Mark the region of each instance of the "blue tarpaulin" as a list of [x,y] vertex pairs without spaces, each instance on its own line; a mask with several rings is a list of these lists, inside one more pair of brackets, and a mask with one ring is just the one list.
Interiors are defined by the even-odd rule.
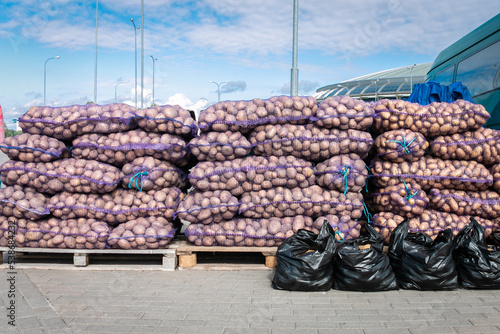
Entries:
[[422,105],[427,105],[433,102],[453,102],[459,99],[462,99],[473,103],[472,97],[468,89],[460,82],[455,82],[448,86],[441,85],[436,81],[430,81],[428,82],[414,85],[413,91],[408,100],[410,102],[418,103]]

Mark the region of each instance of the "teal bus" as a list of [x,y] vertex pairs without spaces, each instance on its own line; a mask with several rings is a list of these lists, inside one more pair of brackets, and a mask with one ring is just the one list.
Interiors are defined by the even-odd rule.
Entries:
[[438,82],[442,85],[448,85],[454,82],[460,82],[467,87],[471,94],[475,103],[482,104],[486,109],[490,113],[491,117],[485,126],[495,129],[500,129],[500,13],[457,41],[439,53],[427,75],[426,81],[433,80]]

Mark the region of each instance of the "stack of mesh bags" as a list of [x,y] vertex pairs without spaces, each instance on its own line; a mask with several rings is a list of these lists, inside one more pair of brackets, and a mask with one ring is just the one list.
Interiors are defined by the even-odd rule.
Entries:
[[499,137],[496,130],[481,128],[490,116],[483,106],[460,100],[451,103],[435,102],[425,106],[400,100],[382,100],[374,104],[374,110],[378,113],[372,130],[377,134],[374,146],[374,157],[370,165],[373,176],[373,187],[368,195],[367,204],[373,214],[373,223],[387,243],[393,229],[402,222],[409,218],[409,232],[423,232],[434,238],[444,229],[451,228],[455,234],[469,222],[471,216],[475,217],[486,229],[489,235],[496,224],[493,220],[500,216],[500,204],[498,191],[493,188],[493,171],[500,158],[495,147]]
[[[42,137],[41,145],[33,145],[29,149],[35,152],[46,151],[46,142],[59,142],[65,149],[70,148],[71,157],[60,155],[57,160],[48,162],[47,158],[36,160],[31,159],[34,154],[23,156],[25,161],[9,161],[0,167],[1,180],[7,185],[33,188],[37,192],[45,195],[47,199],[45,206],[46,220],[28,224],[18,220],[18,234],[25,234],[24,239],[19,236],[19,246],[25,246],[21,241],[29,242],[28,247],[91,248],[117,247],[128,249],[151,249],[163,247],[174,237],[173,214],[182,197],[180,188],[184,183],[184,173],[175,165],[184,166],[187,160],[186,140],[176,133],[162,133],[159,125],[154,130],[149,118],[146,123],[134,108],[124,104],[100,105],[91,104],[62,107],[33,107],[19,119],[24,135],[29,138]],[[177,107],[163,106],[160,110],[175,109],[175,118],[163,117],[157,123],[173,122],[178,123],[182,119],[196,127],[188,111]],[[89,232],[88,226],[99,225],[99,243],[93,246],[79,241],[83,238],[93,238],[95,234]],[[12,145],[6,149],[21,159],[20,149]],[[44,242],[51,238],[57,242]],[[166,126],[165,131],[172,130]]]
[[[276,246],[302,228],[318,232],[324,220],[316,221],[319,217],[332,216],[330,220],[340,222],[341,216],[349,216],[349,222],[344,219],[346,226],[350,223],[351,217],[360,217],[362,213],[362,194],[347,189],[362,181],[356,180],[349,166],[361,168],[354,160],[358,158],[354,153],[367,154],[372,144],[371,136],[366,132],[345,129],[341,130],[316,124],[320,119],[317,115],[319,109],[314,98],[277,96],[266,100],[256,99],[249,101],[227,101],[218,103],[201,112],[199,123],[202,134],[188,144],[190,151],[201,161],[190,171],[189,180],[195,190],[187,195],[175,215],[192,223],[186,230],[187,239],[197,245],[252,246]],[[345,178],[340,177],[340,182],[329,176],[336,167],[344,171]],[[324,163],[318,178],[314,170],[314,164]],[[334,187],[348,183],[346,187],[339,191]],[[329,161],[334,156],[337,160]]]

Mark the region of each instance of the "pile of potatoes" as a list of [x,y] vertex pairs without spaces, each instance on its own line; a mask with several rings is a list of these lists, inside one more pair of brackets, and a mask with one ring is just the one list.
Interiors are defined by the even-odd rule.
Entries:
[[361,218],[363,210],[363,195],[360,193],[348,193],[344,194],[334,190],[326,190],[316,185],[305,188],[290,188],[277,187],[265,190],[247,192],[243,194],[240,200],[240,212],[244,217],[251,218],[267,218],[276,217],[278,218],[304,215],[312,217],[317,217],[327,215],[349,215],[354,219]]
[[15,239],[16,233],[17,223],[17,219],[12,217],[7,217],[3,215],[0,215],[0,247],[9,247],[9,240],[11,244],[13,241],[15,246],[19,246]]
[[490,167],[490,172],[493,178],[493,183],[492,187],[497,191],[500,191],[500,164],[496,164]]
[[160,160],[149,156],[147,157],[140,157],[135,159],[129,163],[125,164],[122,168],[123,175],[122,184],[123,188],[140,190],[141,191],[158,190],[172,187],[183,188],[185,184],[186,176],[181,170],[169,162]]
[[4,143],[0,145],[0,150],[8,156],[12,160],[18,160],[28,162],[48,162],[69,157],[69,150],[64,143],[54,138],[43,135],[24,133],[22,134],[5,138]]
[[120,169],[110,165],[96,161],[70,158],[51,162],[28,163],[20,161],[8,161],[0,166],[0,180],[7,185],[20,185],[24,187],[31,187],[42,193],[53,194],[64,191],[70,192],[87,193],[108,193],[115,189],[121,181],[122,173]]
[[229,131],[246,133],[257,125],[262,124],[293,123],[306,123],[315,117],[318,106],[314,97],[300,97],[276,96],[265,100],[259,99],[255,99],[248,101],[226,101],[220,102],[200,112],[199,124],[200,130],[204,132],[214,131],[221,132]]
[[405,217],[415,217],[421,215],[426,210],[429,205],[430,200],[427,195],[417,183],[412,182],[408,184],[401,183],[383,188],[378,189],[370,193],[366,203],[371,210],[375,212],[390,212]]
[[228,190],[233,196],[238,196],[245,192],[271,188],[280,186],[289,188],[302,187],[302,188],[309,187],[315,184],[315,178],[312,163],[292,156],[270,157],[250,156],[243,158],[221,162],[200,162],[192,169],[189,175],[189,181],[194,188],[203,191]]
[[107,194],[74,194],[65,192],[57,194],[50,199],[48,208],[53,216],[63,219],[71,219],[83,217],[104,221],[111,225],[114,225],[138,218],[142,216],[157,216],[161,215],[167,219],[171,219],[179,204],[183,195],[179,189],[174,187],[157,190],[152,190],[145,192],[141,192],[119,188],[112,192]]
[[431,150],[433,155],[443,159],[470,160],[474,160],[485,165],[491,165],[500,163],[500,130],[496,130],[487,128],[480,128],[475,131],[471,131],[459,134],[455,134],[450,136],[441,136],[434,139],[431,143]]
[[420,133],[407,129],[400,129],[398,130],[394,130],[388,131],[380,135],[375,138],[374,146],[376,150],[376,154],[383,159],[394,162],[399,162],[408,161],[412,162],[417,161],[425,154],[429,144],[425,137]]
[[59,220],[61,219],[51,218],[47,220],[32,221],[21,219],[18,220],[18,227],[15,238],[17,247],[44,248],[90,249],[104,249],[107,241],[110,230],[109,225],[104,222],[85,218]]
[[89,134],[83,135],[73,140],[72,154],[74,158],[94,160],[118,166],[122,166],[126,163],[131,162],[138,157],[149,156],[181,165],[187,163],[184,159],[187,153],[186,146],[186,141],[177,136],[165,133],[149,133],[143,130],[132,130],[132,131],[108,134]]
[[36,134],[41,134],[64,140],[68,140],[87,133],[110,133],[127,131],[134,128],[136,125],[134,112],[135,108],[123,103],[113,103],[101,106],[91,103],[84,105],[78,105],[59,107],[37,106],[32,107],[22,116],[18,120],[21,128],[25,133]]
[[336,233],[336,239],[340,241],[350,239],[356,239],[360,237],[361,227],[362,229],[362,224],[360,221],[352,219],[350,215],[339,216],[337,215],[327,215],[316,218],[313,224],[313,228],[319,231],[325,220],[330,224]]
[[201,135],[190,140],[188,147],[192,155],[196,157],[198,161],[225,161],[243,157],[249,154],[252,148],[252,146],[245,136],[238,132],[225,131],[227,132],[210,132],[201,134]]
[[49,198],[43,194],[36,192],[33,188],[22,187],[18,185],[4,187],[0,189],[0,216],[21,218],[31,220],[36,220],[42,218],[50,213],[47,206]]
[[185,234],[188,240],[192,243],[198,246],[229,246],[268,247],[279,246],[287,238],[293,235],[300,229],[307,229],[319,234],[319,230],[314,228],[312,218],[305,216],[294,216],[281,218],[273,217],[269,219],[260,219],[238,218],[216,224],[205,225],[203,224],[192,224],[187,227]]
[[222,221],[231,219],[237,214],[240,204],[237,198],[228,191],[224,190],[208,191],[203,192],[196,190],[189,192],[179,206],[174,216],[190,222],[191,223],[198,223],[205,224],[218,223]]
[[469,216],[480,217],[488,219],[500,218],[500,194],[496,191],[486,190],[479,192],[443,189],[432,189],[429,193],[430,207],[435,210],[452,213],[462,216]]
[[354,130],[348,130],[328,129],[316,127],[312,124],[304,125],[278,124],[276,125],[264,125],[256,127],[251,133],[249,138],[252,145],[254,154],[265,156],[277,156],[290,155],[310,161],[319,161],[324,160],[336,155],[354,153],[358,154],[362,159],[366,158],[374,142],[369,132]]
[[493,178],[488,169],[483,165],[475,161],[451,160],[444,160],[428,156],[424,156],[419,161],[413,162],[408,162],[394,163],[377,158],[372,160],[371,169],[373,175],[374,183],[377,187],[384,187],[400,183],[402,178],[406,182],[416,182],[425,190],[430,190],[431,188],[444,189],[451,189],[477,191],[486,189],[493,184]]
[[490,116],[482,105],[462,100],[458,100],[452,103],[440,102],[433,102],[429,105],[423,106],[419,104],[401,100],[395,100],[383,99],[374,105],[374,109],[378,116],[374,118],[373,129],[378,133],[382,133],[390,130],[403,129],[409,129],[415,132],[419,132],[428,138],[454,134],[478,129],[485,124]]
[[372,124],[375,113],[372,107],[364,101],[347,96],[336,96],[334,97],[329,97],[322,101],[320,104],[316,114],[317,121],[315,122],[317,126],[328,128],[335,128],[345,130],[349,129],[362,130],[368,129]]
[[[323,162],[317,164],[315,168],[316,183],[320,186],[333,190],[344,192],[360,192],[365,187],[368,176],[368,171],[363,160],[357,155],[353,153],[349,154],[335,156]],[[348,188],[344,189],[346,184]]]
[[198,128],[196,122],[191,116],[190,112],[178,105],[164,105],[162,106],[154,106],[149,108],[136,110],[134,114],[137,118],[138,127],[148,132],[156,132],[167,133],[189,137],[196,135]]
[[[449,213],[431,210],[426,210],[420,216],[409,219],[409,231],[414,233],[417,232],[421,232],[425,233],[434,239],[438,234],[441,231],[448,228],[452,229],[454,235],[455,235],[470,222],[470,216],[460,216],[453,213]],[[380,234],[382,239],[389,244],[390,236],[395,227],[407,219],[407,218],[387,212],[381,212],[373,216],[372,224]],[[494,225],[492,221],[478,217],[474,217],[485,229],[485,237],[488,237],[492,232]]]
[[125,249],[125,250],[134,249],[144,250],[147,249],[157,249],[164,248],[171,240],[175,235],[176,230],[173,224],[163,217],[155,216],[148,217],[142,217],[128,221],[113,228],[107,240],[108,245],[112,248]]

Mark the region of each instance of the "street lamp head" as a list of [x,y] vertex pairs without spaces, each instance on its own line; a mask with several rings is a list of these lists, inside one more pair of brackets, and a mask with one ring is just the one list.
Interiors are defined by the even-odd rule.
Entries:
[[54,59],[59,59],[61,57],[59,56],[55,56]]

